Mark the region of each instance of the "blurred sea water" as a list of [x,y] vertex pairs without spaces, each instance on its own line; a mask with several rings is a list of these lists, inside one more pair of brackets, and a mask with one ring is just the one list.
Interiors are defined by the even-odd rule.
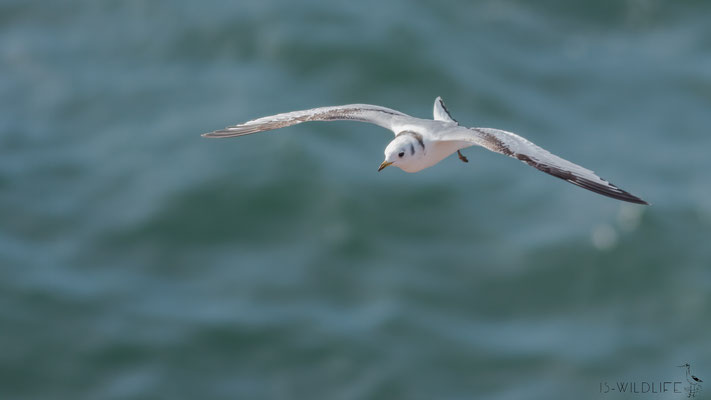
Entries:
[[[711,2],[624,1],[333,1],[75,1],[53,2],[1,0],[0,11],[0,399],[397,399],[473,399],[628,398],[632,394],[601,393],[602,383],[686,381],[680,365],[689,361],[696,376],[711,380],[711,117]],[[648,208],[622,203],[581,189],[484,149],[467,149],[468,165],[452,158],[414,175],[395,169],[375,172],[391,133],[375,126],[349,122],[315,123],[233,140],[206,140],[198,134],[265,115],[319,106],[354,103],[378,104],[427,118],[439,94],[459,123],[514,131],[653,203]],[[687,393],[637,394],[639,398],[683,398]],[[711,386],[696,397],[711,397]]]

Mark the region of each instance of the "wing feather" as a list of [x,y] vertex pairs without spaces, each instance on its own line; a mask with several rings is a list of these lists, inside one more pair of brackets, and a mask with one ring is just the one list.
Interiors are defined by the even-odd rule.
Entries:
[[339,106],[323,107],[280,114],[264,117],[201,135],[210,138],[222,138],[242,136],[264,131],[272,130],[311,121],[351,120],[371,123],[392,130],[393,124],[399,118],[413,118],[398,111],[383,107],[364,104],[354,104]]
[[454,124],[458,125],[458,123],[451,115],[445,105],[441,97],[438,96],[435,100],[433,111],[434,120],[454,123]]
[[549,174],[586,189],[611,198],[638,204],[649,204],[645,201],[623,190],[598,176],[592,171],[559,157],[549,152],[520,136],[510,132],[489,128],[466,128],[462,127],[448,131],[442,135],[441,140],[459,140],[481,146],[489,150],[515,158],[531,166]]

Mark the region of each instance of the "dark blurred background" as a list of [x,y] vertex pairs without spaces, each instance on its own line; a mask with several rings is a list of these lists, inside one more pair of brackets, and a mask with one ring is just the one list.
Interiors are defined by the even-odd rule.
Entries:
[[[685,381],[680,364],[690,362],[693,374],[711,383],[711,58],[711,3],[704,1],[613,0],[593,1],[208,1],[0,1],[0,399],[470,399],[626,398],[615,392],[600,393],[602,383]],[[393,169],[375,172],[392,133],[372,125],[348,122],[316,123],[233,140],[206,140],[198,134],[265,115],[326,105],[370,102],[428,118],[439,94],[460,124],[512,130],[653,203],[648,207],[626,204],[581,189],[502,156],[474,148],[465,150],[469,164],[451,158],[416,175]],[[653,398],[682,398],[686,393],[669,394]],[[696,397],[710,398],[711,386]]]

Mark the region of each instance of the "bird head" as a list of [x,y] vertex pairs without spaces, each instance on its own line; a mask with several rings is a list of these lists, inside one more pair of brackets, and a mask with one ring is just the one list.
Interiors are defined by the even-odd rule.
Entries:
[[385,156],[385,160],[380,165],[378,171],[380,171],[386,167],[392,165],[397,167],[407,172],[416,172],[423,168],[418,163],[424,152],[424,145],[421,136],[412,132],[406,131],[398,134],[386,147],[384,152]]

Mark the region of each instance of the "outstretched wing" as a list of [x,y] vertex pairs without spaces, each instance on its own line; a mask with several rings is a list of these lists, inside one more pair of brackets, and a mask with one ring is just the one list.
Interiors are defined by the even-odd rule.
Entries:
[[393,121],[402,117],[407,118],[411,117],[398,111],[383,107],[364,104],[354,104],[339,106],[323,107],[268,116],[201,135],[210,138],[221,138],[241,136],[285,127],[305,122],[314,121],[352,120],[371,123],[392,130]]
[[489,150],[515,158],[542,171],[599,194],[620,200],[640,204],[648,204],[647,202],[619,188],[598,176],[592,171],[554,155],[522,137],[510,132],[488,128],[470,128],[461,127],[446,131],[442,135],[441,140],[452,140],[463,141],[484,147]]

